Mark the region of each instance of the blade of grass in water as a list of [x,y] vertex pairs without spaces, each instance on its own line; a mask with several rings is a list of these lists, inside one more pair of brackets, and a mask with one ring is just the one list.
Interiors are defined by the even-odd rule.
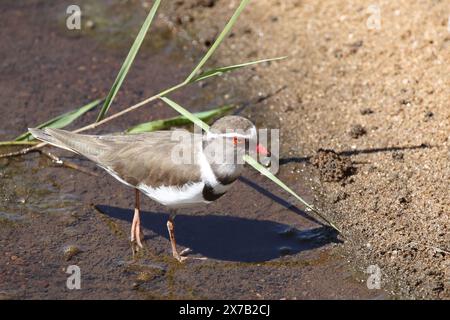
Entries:
[[260,164],[253,158],[248,155],[244,155],[244,160],[255,169],[268,178],[274,182],[283,189],[295,197],[299,201],[309,209],[314,212],[323,220],[327,223],[333,228],[341,234],[341,230],[337,227],[325,217],[316,209],[299,196],[290,188],[274,175],[267,169]]
[[158,8],[160,4],[161,0],[156,0],[153,5],[137,36],[122,66],[113,84],[107,97],[97,118],[97,122],[103,119],[111,105],[125,78],[132,64],[143,41],[155,15]]
[[[192,123],[189,119],[182,115],[176,117],[165,119],[157,120],[145,123],[140,124],[127,130],[127,134],[132,134],[145,132],[149,132],[166,129],[176,126],[180,126],[187,125]],[[203,121],[207,123],[211,122],[214,119],[224,115],[235,107],[231,105],[227,105],[222,107],[207,111],[200,112],[193,114],[198,118]]]
[[190,81],[190,83],[203,80],[212,77],[221,75],[225,73],[229,72],[245,67],[261,63],[266,62],[274,61],[284,59],[287,57],[285,56],[283,57],[279,57],[260,60],[248,62],[240,64],[230,66],[215,68],[204,72],[197,76],[193,77]]
[[240,4],[222,31],[213,44],[198,64],[191,73],[186,79],[185,82],[188,83],[193,79],[198,72],[212,55],[220,44],[224,39],[227,35],[235,23],[239,16],[246,6],[250,0],[242,0]]
[[[248,155],[244,155],[244,160],[255,169],[267,177],[274,182],[283,189],[288,192],[292,195],[309,209],[314,212],[334,229],[341,233],[341,230],[337,227],[325,217],[320,212],[298,195],[294,191],[284,184],[281,180],[276,177],[268,170],[261,165],[253,158]],[[173,101],[166,97],[162,97],[161,99],[168,104],[173,108],[184,116],[207,132],[209,131],[209,126],[190,112]]]
[[[43,128],[47,127],[60,129],[70,124],[75,120],[87,112],[96,107],[101,103],[101,99],[92,102],[78,109],[73,110],[58,116],[39,125],[35,128]],[[24,141],[33,139],[30,133],[26,132],[16,138],[15,141]]]

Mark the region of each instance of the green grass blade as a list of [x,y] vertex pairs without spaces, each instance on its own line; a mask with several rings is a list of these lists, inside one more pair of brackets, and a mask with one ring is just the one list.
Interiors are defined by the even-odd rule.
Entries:
[[198,118],[193,114],[175,102],[166,97],[161,97],[161,101],[162,100],[178,112],[184,116],[190,121],[198,126],[207,132],[209,129],[209,125],[204,122]]
[[[52,128],[63,128],[70,124],[75,120],[87,112],[98,106],[102,100],[98,99],[78,109],[73,110],[58,116],[52,119],[47,121],[44,123],[37,126],[37,128],[43,128],[47,127]],[[16,138],[15,141],[22,141],[31,140],[32,136],[29,132],[26,132]]]
[[[132,134],[146,132],[150,132],[160,130],[168,129],[172,127],[179,126],[187,125],[193,123],[186,117],[180,114],[180,116],[143,123],[133,127],[127,130],[127,133]],[[227,105],[222,107],[207,111],[200,112],[192,114],[206,123],[210,123],[212,120],[217,118],[227,113],[235,107],[232,105]]]
[[97,118],[97,122],[103,119],[111,105],[125,78],[132,64],[143,41],[155,15],[158,8],[160,4],[161,0],[155,0],[155,1],[137,36],[118,74],[103,105],[101,110]]
[[204,72],[194,77],[190,80],[190,83],[203,80],[212,77],[221,75],[225,73],[229,72],[245,67],[265,62],[281,60],[286,58],[286,56],[282,57],[279,57],[260,60],[248,62],[240,64],[230,66],[215,68]]
[[248,155],[244,155],[244,160],[251,166],[265,176],[274,182],[280,187],[295,197],[299,201],[308,208],[314,212],[322,219],[341,234],[341,230],[338,228],[330,221],[325,217],[316,209],[297,194],[274,175],[267,169],[260,164],[253,158]]
[[186,77],[185,83],[189,83],[212,55],[220,44],[224,39],[227,35],[235,23],[239,16],[246,6],[250,0],[242,0],[240,4],[226,25],[218,37],[210,48],[198,64],[187,78]]
[[27,145],[35,145],[39,143],[35,141],[1,141],[0,141],[0,146],[10,146]]

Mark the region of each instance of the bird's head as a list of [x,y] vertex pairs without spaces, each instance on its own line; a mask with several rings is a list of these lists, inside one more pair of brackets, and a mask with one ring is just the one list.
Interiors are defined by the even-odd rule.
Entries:
[[270,157],[270,153],[266,148],[266,147],[258,143],[258,137],[255,125],[249,120],[243,117],[231,115],[223,117],[214,122],[206,136],[206,141],[212,141],[219,142],[228,147],[235,153],[242,155],[251,151],[255,151],[259,154],[266,157]]

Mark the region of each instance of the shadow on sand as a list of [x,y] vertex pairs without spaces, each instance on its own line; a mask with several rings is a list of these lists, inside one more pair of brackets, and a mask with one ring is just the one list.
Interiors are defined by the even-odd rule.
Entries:
[[[278,258],[283,255],[296,253],[320,247],[333,242],[338,243],[337,234],[330,228],[323,226],[301,231],[284,224],[266,220],[255,220],[237,217],[217,215],[205,215],[197,216],[180,214],[175,218],[176,237],[178,246],[191,248],[194,254],[199,254],[205,257],[219,260],[245,262],[262,262]],[[166,213],[141,212],[141,224],[144,230],[149,230],[168,239],[166,224],[168,217]],[[104,214],[112,218],[131,222],[133,214],[132,210],[108,206],[98,205],[97,209]]]
[[[337,152],[338,155],[348,157],[355,155],[363,154],[384,153],[388,152],[405,151],[420,149],[425,149],[433,147],[424,143],[422,144],[413,146],[391,147],[379,148],[375,148],[356,150],[349,150]],[[302,163],[309,162],[312,156],[307,156],[303,157],[295,157],[279,158],[279,165],[284,165],[290,163]]]

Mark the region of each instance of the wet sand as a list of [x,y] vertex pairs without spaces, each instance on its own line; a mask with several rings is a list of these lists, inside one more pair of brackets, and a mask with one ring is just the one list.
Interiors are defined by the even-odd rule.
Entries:
[[[261,97],[262,101],[247,108],[246,112],[261,126],[281,129],[282,161],[281,175],[301,179],[305,178],[303,188],[311,190],[316,203],[340,225],[349,240],[343,246],[348,256],[362,271],[371,265],[379,265],[383,276],[382,287],[406,298],[446,299],[450,297],[449,227],[450,201],[448,185],[450,180],[449,153],[450,112],[448,94],[450,82],[448,69],[450,36],[448,28],[448,1],[380,1],[380,29],[369,29],[367,23],[374,10],[369,8],[373,1],[339,1],[327,2],[290,0],[286,1],[252,1],[241,17],[232,34],[216,55],[218,64],[225,65],[263,58],[288,55],[288,59],[244,71],[226,80],[248,96]],[[234,10],[223,1],[214,1],[214,6],[205,6],[197,1],[184,1],[178,10],[180,16],[191,15],[191,19],[183,18],[199,37],[199,43],[206,46]]]

